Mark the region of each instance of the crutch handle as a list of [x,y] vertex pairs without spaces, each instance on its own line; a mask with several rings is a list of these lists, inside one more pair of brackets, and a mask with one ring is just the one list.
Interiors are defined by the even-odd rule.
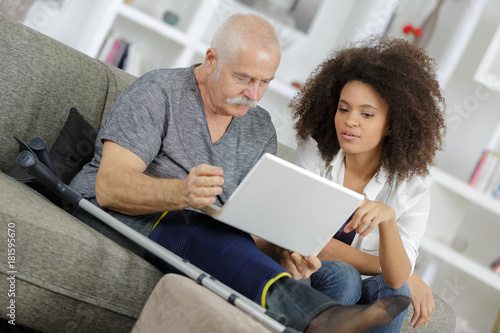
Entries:
[[37,159],[33,153],[29,151],[23,151],[17,156],[17,161],[20,166],[26,168],[31,175],[32,175],[42,183],[57,194],[71,203],[77,206],[82,197],[81,195],[63,183],[50,169]]
[[56,168],[54,165],[49,153],[46,147],[46,143],[45,142],[42,138],[36,137],[29,140],[28,145],[36,156],[40,162],[41,162],[59,178],[61,178],[60,177]]

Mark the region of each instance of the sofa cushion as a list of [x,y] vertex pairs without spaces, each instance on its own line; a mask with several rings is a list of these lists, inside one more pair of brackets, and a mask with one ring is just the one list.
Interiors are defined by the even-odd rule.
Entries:
[[69,184],[73,178],[83,167],[87,163],[91,161],[94,154],[94,146],[98,131],[83,118],[75,107],[70,109],[69,115],[59,135],[50,150],[50,154],[56,168],[62,180],[65,184]]
[[[8,272],[15,271],[15,285],[16,323],[44,332],[65,332],[69,331],[92,332],[130,332],[152,290],[163,274],[144,260],[118,245],[56,206],[27,186],[0,173],[0,228],[6,232],[8,228],[12,229],[15,240],[15,259],[12,267],[8,266],[7,260],[0,261],[0,290],[9,290]],[[3,291],[0,295],[0,304],[7,304],[13,298]],[[7,311],[2,311],[0,317],[6,319]]]
[[428,325],[426,326],[422,325],[415,329],[412,326],[410,322],[414,312],[413,306],[410,304],[409,310],[405,318],[400,332],[403,333],[433,332],[446,333],[451,333],[455,332],[456,320],[456,316],[453,308],[436,294],[433,294],[434,297],[436,309]]

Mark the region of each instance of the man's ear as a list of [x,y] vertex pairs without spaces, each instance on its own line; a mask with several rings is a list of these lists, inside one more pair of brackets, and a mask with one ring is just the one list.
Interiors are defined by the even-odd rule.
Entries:
[[210,48],[206,51],[205,62],[206,66],[210,73],[214,73],[217,67],[217,63],[218,55],[214,48]]

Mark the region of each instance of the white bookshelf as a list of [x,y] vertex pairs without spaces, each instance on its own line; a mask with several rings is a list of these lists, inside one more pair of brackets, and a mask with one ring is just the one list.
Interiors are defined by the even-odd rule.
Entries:
[[[476,261],[454,250],[448,246],[442,244],[441,242],[437,241],[430,237],[423,237],[421,244],[421,249],[430,253],[435,257],[448,264],[455,267],[459,270],[473,277],[482,283],[500,292],[500,275],[494,273],[490,268],[480,264]],[[430,281],[431,285],[432,281]]]
[[122,3],[122,0],[91,0],[83,1],[65,0],[60,2],[52,1],[35,1],[30,9],[24,22],[24,24],[72,47],[90,56],[95,56],[98,52],[110,27],[113,22],[116,12]]
[[[452,243],[458,232],[463,218],[472,204],[489,212],[497,218],[495,222],[500,226],[500,201],[495,199],[472,187],[460,180],[437,168],[432,168],[429,186],[431,192],[432,206],[428,224],[428,231],[421,244],[421,249],[444,262],[456,268],[500,292],[500,275],[495,274],[488,266],[489,262],[479,262],[454,249]],[[432,284],[432,279],[426,282]]]
[[447,173],[435,167],[431,172],[432,178],[436,185],[445,188],[454,193],[462,197],[471,203],[473,203],[499,216],[498,222],[500,225],[500,201],[495,199],[488,195],[470,186],[466,183]]

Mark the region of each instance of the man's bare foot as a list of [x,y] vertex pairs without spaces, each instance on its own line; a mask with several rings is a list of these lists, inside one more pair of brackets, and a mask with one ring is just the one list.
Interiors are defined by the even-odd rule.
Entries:
[[410,302],[410,298],[402,295],[394,295],[385,297],[370,305],[336,306],[327,309],[314,318],[307,328],[306,333],[327,332],[343,332],[347,333],[356,332],[362,332],[372,328],[380,327],[389,324],[395,317],[409,306]]

